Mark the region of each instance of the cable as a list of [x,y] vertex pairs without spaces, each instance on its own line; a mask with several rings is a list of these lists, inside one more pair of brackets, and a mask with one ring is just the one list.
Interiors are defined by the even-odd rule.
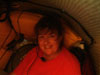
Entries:
[[39,57],[38,52],[38,50],[36,46],[36,51],[37,55],[33,62],[32,63],[29,67],[27,71],[27,75],[28,75],[29,72],[32,67],[35,63],[38,57]]
[[12,31],[12,30],[11,28],[7,36],[1,46],[0,49],[1,51],[1,49],[4,45],[9,37]]
[[38,49],[38,47],[36,47],[36,52],[37,56],[36,57],[32,63],[29,67],[27,71],[27,75],[28,75],[29,72],[32,67],[36,61],[39,56],[38,52],[39,54]]
[[27,75],[28,75],[29,72],[32,67],[35,63],[38,57],[37,55],[36,57],[30,66],[27,71]]
[[2,55],[1,57],[0,55],[0,61],[3,57],[7,52],[7,50],[5,50],[5,51]]
[[10,26],[13,30],[15,32],[16,36],[18,35],[15,29],[12,24],[12,21],[11,21],[9,13],[8,14],[8,18],[7,16],[8,20]]
[[12,8],[11,5],[12,5],[11,1],[9,2],[10,1],[5,1],[6,5],[7,13],[7,19],[9,23],[9,25],[14,31],[17,37],[17,35],[18,35],[13,25],[10,17],[10,13]]
[[[12,31],[12,29],[10,29],[10,31],[2,44],[0,48],[0,51],[9,37]],[[6,53],[7,52],[6,50],[0,58],[0,61]]]
[[22,11],[19,15],[17,21],[19,32],[20,34],[21,32],[21,30],[19,20],[24,11]]

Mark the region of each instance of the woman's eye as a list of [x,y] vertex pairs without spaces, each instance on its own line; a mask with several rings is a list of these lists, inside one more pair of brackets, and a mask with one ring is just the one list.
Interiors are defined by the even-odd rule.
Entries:
[[49,36],[52,37],[56,37],[53,35]]
[[44,36],[39,36],[39,38],[44,38]]
[[50,38],[55,38],[56,37],[55,34],[53,34],[48,37]]

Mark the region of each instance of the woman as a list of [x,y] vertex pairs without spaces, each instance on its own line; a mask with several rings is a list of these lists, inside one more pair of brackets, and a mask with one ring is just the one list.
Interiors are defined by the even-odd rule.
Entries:
[[30,51],[28,53],[25,57],[24,59],[19,65],[11,74],[12,75],[81,75],[80,69],[80,65],[77,59],[76,58],[76,57],[63,47],[63,37],[64,33],[63,28],[60,21],[58,16],[54,15],[52,16],[46,16],[42,18],[36,26],[35,29],[35,31],[37,39],[38,46],[34,48]]

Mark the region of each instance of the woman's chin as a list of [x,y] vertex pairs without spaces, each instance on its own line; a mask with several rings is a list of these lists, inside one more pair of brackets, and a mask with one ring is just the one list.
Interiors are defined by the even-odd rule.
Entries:
[[44,52],[44,55],[49,56],[53,54],[51,50],[42,51]]
[[46,52],[45,51],[45,55],[49,56],[52,55],[52,52],[48,52],[50,51]]

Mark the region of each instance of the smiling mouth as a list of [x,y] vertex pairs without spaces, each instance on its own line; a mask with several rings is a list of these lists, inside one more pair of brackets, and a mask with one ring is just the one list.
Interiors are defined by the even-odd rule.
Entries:
[[51,45],[49,46],[44,46],[45,49],[50,49],[54,46]]

